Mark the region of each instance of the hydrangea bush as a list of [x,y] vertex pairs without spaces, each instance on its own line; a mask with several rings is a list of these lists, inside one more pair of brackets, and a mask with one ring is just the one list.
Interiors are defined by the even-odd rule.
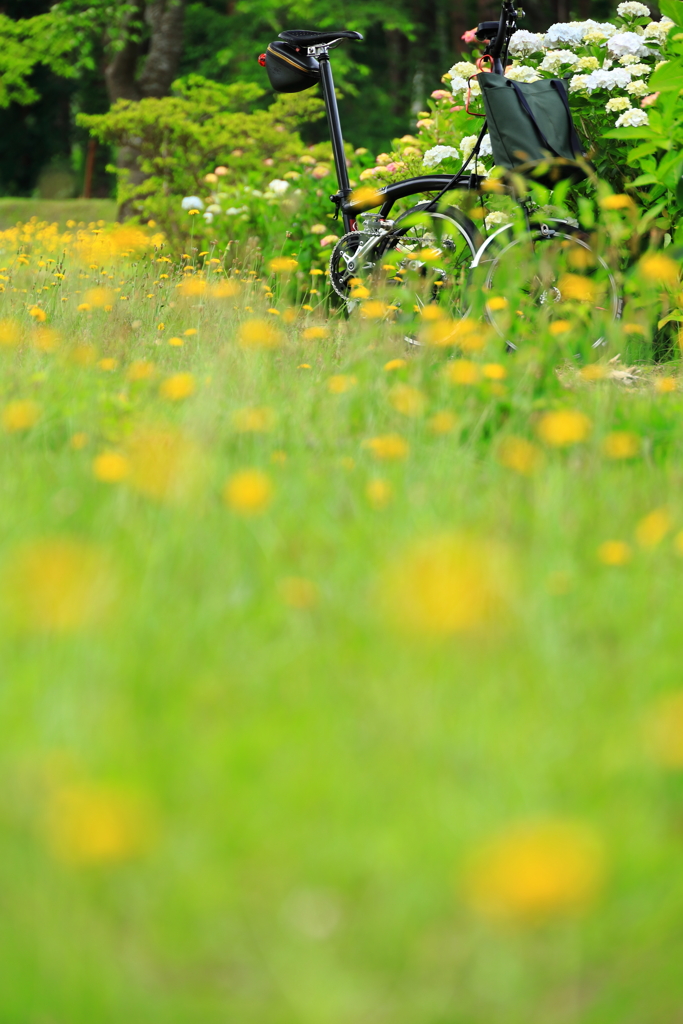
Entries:
[[[581,21],[553,24],[544,34],[519,29],[511,39],[507,77],[522,82],[561,77],[567,81],[570,103],[577,128],[599,177],[605,179],[617,193],[646,184],[630,160],[634,147],[631,139],[660,125],[664,100],[651,81],[680,50],[680,41],[675,38],[675,19],[667,14],[654,21],[646,4],[629,0],[618,5],[614,22]],[[472,112],[484,114],[480,88],[474,76],[479,74],[476,62],[482,51],[476,49],[465,59],[458,61],[443,77],[444,87],[435,91],[417,123],[418,134],[397,140],[394,152],[361,175],[366,180],[385,181],[426,171],[454,171],[471,155],[483,120],[465,111],[468,88]],[[485,136],[474,166],[479,173],[488,173],[493,168],[490,140]],[[662,9],[674,14],[683,7],[679,0],[662,0]],[[651,200],[650,189],[633,192],[647,205]]]

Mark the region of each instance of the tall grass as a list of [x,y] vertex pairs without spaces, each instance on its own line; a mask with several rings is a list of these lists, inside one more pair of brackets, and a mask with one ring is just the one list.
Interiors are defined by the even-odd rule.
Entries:
[[[515,355],[479,320],[453,344],[408,303],[328,316],[308,287],[294,304],[287,280],[195,260],[164,262],[144,239],[114,232],[49,241],[34,228],[29,257],[6,256],[0,351],[1,760],[2,1022],[172,1022],[501,1024],[672,1021],[680,1009],[682,691],[680,687],[683,532],[681,397],[676,366],[622,373],[612,358],[627,341],[617,325],[609,352],[588,364],[569,361],[575,346],[540,319]],[[439,342],[407,346],[405,335]]]

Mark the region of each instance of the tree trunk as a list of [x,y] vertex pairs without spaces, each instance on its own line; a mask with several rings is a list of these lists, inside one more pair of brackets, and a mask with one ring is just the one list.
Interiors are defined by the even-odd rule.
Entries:
[[[142,63],[143,44],[130,35],[122,49],[114,53],[105,70],[105,79],[111,105],[121,99],[137,102],[144,98],[160,98],[167,95],[177,73],[183,45],[183,25],[186,0],[149,0],[145,4],[140,0],[140,5],[135,13],[135,21],[143,19],[149,30],[149,44],[146,57]],[[138,164],[139,150],[132,141],[118,148],[117,167],[128,172],[128,181],[139,185],[145,177]],[[121,222],[134,214],[130,203],[124,203],[119,207],[117,218]],[[134,20],[131,13],[129,24]]]

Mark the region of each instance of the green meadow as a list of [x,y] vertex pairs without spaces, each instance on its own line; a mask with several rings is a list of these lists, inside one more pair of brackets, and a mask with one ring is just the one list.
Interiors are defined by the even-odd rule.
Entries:
[[683,428],[677,357],[653,367],[620,326],[591,363],[572,354],[592,326],[577,314],[569,341],[540,316],[511,355],[497,334],[477,323],[457,342],[429,344],[433,316],[372,301],[346,318],[307,282],[214,252],[180,259],[138,229],[52,231],[35,226],[3,235],[0,341],[0,755],[2,1024],[378,1024],[660,1024],[681,1014],[683,688]]

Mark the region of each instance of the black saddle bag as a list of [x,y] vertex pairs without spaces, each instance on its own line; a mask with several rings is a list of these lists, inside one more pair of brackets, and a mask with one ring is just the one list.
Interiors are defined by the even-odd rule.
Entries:
[[265,66],[271,86],[276,92],[291,93],[305,90],[316,84],[320,79],[319,62],[313,57],[308,55],[306,50],[278,40],[269,44],[266,52]]

